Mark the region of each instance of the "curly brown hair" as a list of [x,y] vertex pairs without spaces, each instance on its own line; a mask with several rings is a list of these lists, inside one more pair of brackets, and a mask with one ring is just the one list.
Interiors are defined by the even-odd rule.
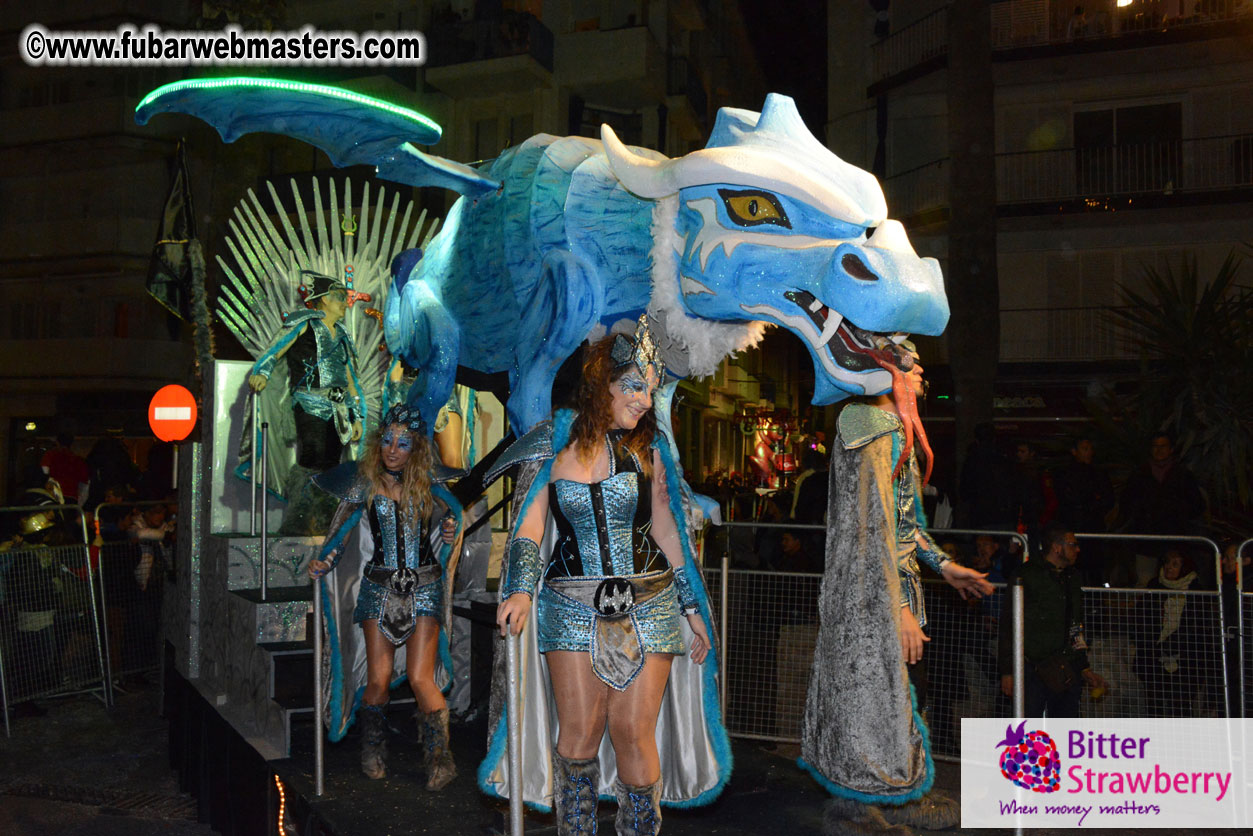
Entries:
[[[589,462],[596,456],[612,424],[612,397],[609,386],[635,366],[632,364],[617,368],[610,355],[616,335],[610,335],[588,347],[585,352],[577,405],[578,414],[573,423],[569,445],[583,462]],[[637,425],[620,439],[618,449],[620,455],[635,454],[645,474],[651,474],[652,460],[650,449],[657,432],[656,412],[649,410],[641,418]]]
[[[414,442],[413,449],[402,470],[401,498],[398,504],[400,513],[408,520],[415,521],[421,517],[429,517],[433,508],[431,489],[431,474],[434,459],[431,442],[424,434],[410,432]],[[371,502],[376,494],[387,495],[384,480],[386,476],[381,456],[381,439],[388,427],[378,427],[371,433],[366,452],[359,464],[360,471],[370,482],[370,491],[366,502]],[[408,432],[406,428],[396,425],[401,432]]]

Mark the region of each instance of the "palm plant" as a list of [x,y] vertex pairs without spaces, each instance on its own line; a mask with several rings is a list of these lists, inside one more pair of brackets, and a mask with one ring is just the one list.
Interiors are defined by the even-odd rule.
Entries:
[[1140,373],[1129,396],[1111,410],[1107,404],[1105,419],[1120,418],[1122,446],[1132,443],[1135,454],[1129,461],[1142,462],[1150,434],[1164,430],[1174,435],[1176,451],[1201,482],[1216,517],[1229,519],[1248,509],[1253,493],[1250,477],[1253,472],[1253,291],[1237,282],[1242,259],[1234,250],[1207,281],[1199,273],[1194,255],[1183,256],[1177,269],[1168,264],[1162,270],[1145,265],[1143,290],[1119,285],[1124,306],[1110,310],[1111,323],[1135,345],[1140,357]]

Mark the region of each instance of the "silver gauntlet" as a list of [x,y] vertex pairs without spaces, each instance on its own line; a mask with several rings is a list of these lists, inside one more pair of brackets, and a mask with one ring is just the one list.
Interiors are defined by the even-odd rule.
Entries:
[[501,599],[504,600],[516,593],[523,592],[533,597],[541,572],[541,562],[539,546],[531,539],[517,536],[509,544],[506,556],[506,575],[501,588]]

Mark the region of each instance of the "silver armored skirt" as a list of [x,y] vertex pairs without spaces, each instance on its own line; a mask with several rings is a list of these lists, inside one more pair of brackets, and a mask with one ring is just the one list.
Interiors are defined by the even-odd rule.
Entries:
[[[360,623],[366,620],[381,618],[384,596],[387,591],[386,587],[375,582],[366,577],[361,577],[360,587],[352,619],[353,623]],[[443,608],[444,580],[442,579],[421,586],[414,590],[414,617],[427,616],[438,619],[442,618]]]
[[[593,608],[564,595],[554,589],[555,585],[546,582],[540,586],[536,611],[537,636],[540,652],[561,651],[590,652],[593,635],[597,620],[603,617]],[[646,653],[684,654],[686,650],[679,628],[680,618],[675,587],[672,583],[653,597],[633,608],[629,613]],[[649,579],[663,574],[663,571],[625,577],[631,579]]]

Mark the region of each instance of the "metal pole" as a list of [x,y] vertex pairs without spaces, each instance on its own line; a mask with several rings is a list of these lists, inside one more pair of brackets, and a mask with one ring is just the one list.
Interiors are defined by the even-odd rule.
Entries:
[[4,673],[5,668],[4,664],[2,643],[0,643],[0,702],[2,706],[6,738],[11,738],[11,725],[7,684]]
[[262,602],[267,601],[268,571],[268,470],[267,464],[268,423],[262,423],[260,437],[261,501],[260,571],[260,597]]
[[257,468],[258,464],[257,453],[258,442],[257,437],[258,408],[257,395],[254,391],[251,397],[251,417],[250,430],[254,437],[251,445],[250,466],[251,503],[249,536],[256,536],[257,496]]
[[1236,555],[1236,592],[1235,596],[1237,617],[1237,657],[1239,665],[1240,699],[1239,712],[1237,716],[1244,717],[1244,708],[1247,698],[1247,687],[1244,655],[1245,651],[1244,642],[1245,630],[1243,598],[1243,568],[1242,557],[1245,547],[1253,543],[1253,537],[1241,543],[1237,548]]
[[1025,690],[1024,685],[1025,669],[1024,646],[1025,634],[1024,601],[1024,589],[1022,577],[1017,575],[1011,588],[1011,604],[1013,616],[1012,628],[1013,644],[1013,717],[1025,719]]
[[[113,684],[110,655],[107,642],[108,628],[108,612],[105,606],[105,598],[103,578],[104,548],[102,544],[100,554],[100,564],[98,573],[93,573],[91,566],[90,553],[85,546],[89,597],[93,622],[95,629],[97,654],[104,680],[103,685],[103,698],[107,708],[112,708],[114,704],[113,695]],[[97,604],[96,575],[100,577],[99,604]],[[101,506],[96,506],[98,515]]]
[[[1022,576],[1018,575],[1014,579],[1011,591],[1013,654],[1013,708],[1013,717],[1025,719],[1025,664],[1024,649],[1025,633],[1024,588]],[[1016,813],[1015,818],[1015,836],[1023,836],[1024,829],[1021,822],[1021,813]],[[1021,789],[1015,787],[1015,798],[1021,797]]]
[[314,690],[315,740],[314,746],[315,764],[315,791],[317,796],[322,796],[324,789],[324,732],[322,672],[322,635],[323,613],[322,592],[323,580],[319,578],[313,581],[313,618]]
[[[1227,661],[1226,622],[1226,615],[1222,603],[1221,580],[1222,576],[1221,557],[1221,550],[1217,544],[1210,541],[1215,553],[1216,588],[1218,589],[1218,595],[1219,635],[1224,639],[1219,642],[1220,650],[1220,661],[1223,679],[1223,686],[1225,713],[1225,717],[1241,716],[1232,714],[1231,697],[1229,685],[1229,673]],[[1237,595],[1237,603],[1240,603]]]
[[520,665],[519,660],[520,635],[513,634],[511,628],[506,638],[506,652],[508,699],[507,707],[509,772],[510,828],[512,836],[521,836],[524,832],[522,776],[521,701]]
[[725,549],[721,559],[721,573],[719,602],[719,648],[721,663],[719,668],[720,692],[720,710],[725,723],[727,713],[729,655],[728,644],[728,593],[729,571],[729,549]]

